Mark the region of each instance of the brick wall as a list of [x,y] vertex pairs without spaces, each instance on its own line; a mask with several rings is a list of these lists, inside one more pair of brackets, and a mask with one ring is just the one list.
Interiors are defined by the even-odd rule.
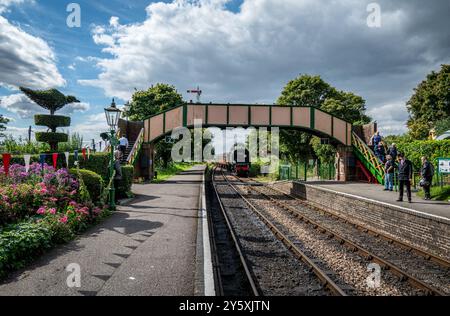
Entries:
[[403,208],[362,198],[357,197],[302,183],[293,182],[292,194],[306,200],[315,206],[319,207],[374,230],[410,244],[424,250],[429,251],[448,260],[450,259],[450,220],[443,218],[417,212]]

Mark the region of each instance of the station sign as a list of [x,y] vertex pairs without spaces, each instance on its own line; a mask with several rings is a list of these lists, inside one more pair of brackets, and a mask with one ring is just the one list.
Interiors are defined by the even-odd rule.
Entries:
[[450,174],[450,158],[438,158],[438,163],[439,173],[442,174]]

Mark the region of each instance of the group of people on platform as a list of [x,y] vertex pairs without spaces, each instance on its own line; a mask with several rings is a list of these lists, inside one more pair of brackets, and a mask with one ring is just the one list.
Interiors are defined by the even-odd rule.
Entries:
[[[411,161],[406,158],[404,153],[399,152],[395,143],[392,144],[388,149],[386,155],[385,145],[378,131],[371,139],[371,145],[373,146],[373,150],[378,159],[384,164],[385,178],[385,186],[384,191],[393,191],[394,187],[395,176],[397,173],[397,177],[399,188],[399,195],[398,202],[403,202],[405,187],[406,187],[408,202],[411,203],[412,199],[411,188],[413,176],[413,165]],[[425,195],[424,200],[431,200],[431,187],[434,174],[434,166],[429,162],[427,157],[423,156],[421,159],[422,165],[420,172],[421,179],[420,184],[424,191]]]

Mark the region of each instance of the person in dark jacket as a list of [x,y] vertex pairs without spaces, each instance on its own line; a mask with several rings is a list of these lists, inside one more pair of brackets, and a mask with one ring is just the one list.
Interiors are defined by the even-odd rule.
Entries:
[[385,164],[385,187],[384,191],[393,191],[394,181],[394,177],[395,169],[396,165],[395,162],[390,155],[387,155],[386,158],[387,160]]
[[404,187],[406,186],[408,201],[410,203],[412,203],[411,186],[412,179],[413,175],[413,166],[411,161],[407,159],[403,153],[398,153],[399,162],[398,167],[399,192],[399,197],[398,202],[402,202],[404,194]]
[[382,143],[381,141],[378,145],[378,147],[377,156],[382,163],[385,163],[385,156],[386,152],[385,149],[383,141]]
[[423,188],[425,195],[425,200],[429,200],[431,199],[431,195],[430,191],[431,189],[432,179],[434,175],[434,169],[432,165],[428,160],[427,157],[423,156],[422,159],[421,178],[422,176],[421,184]]
[[387,154],[391,156],[393,161],[395,162],[397,159],[398,151],[395,143],[394,143],[389,147],[388,152]]
[[[114,180],[114,186],[116,190],[117,190],[122,179],[122,167],[121,163],[123,155],[121,151],[120,150],[116,150],[114,155],[115,159],[114,164],[115,175]],[[117,194],[116,197],[117,199]]]

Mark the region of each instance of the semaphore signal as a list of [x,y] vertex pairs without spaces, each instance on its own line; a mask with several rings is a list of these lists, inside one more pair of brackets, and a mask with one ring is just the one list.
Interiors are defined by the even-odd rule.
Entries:
[[186,92],[190,94],[194,94],[196,95],[197,103],[200,103],[200,98],[202,94],[202,90],[200,90],[200,87],[196,87],[198,88],[193,90],[189,90]]

